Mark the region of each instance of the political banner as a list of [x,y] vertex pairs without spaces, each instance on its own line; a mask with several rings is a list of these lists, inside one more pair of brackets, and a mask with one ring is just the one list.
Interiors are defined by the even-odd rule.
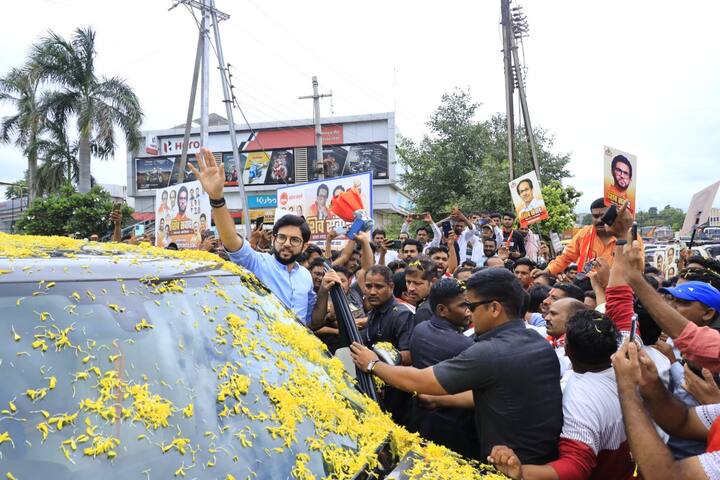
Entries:
[[208,195],[203,190],[199,181],[193,181],[156,190],[155,202],[155,230],[156,246],[165,248],[171,243],[175,243],[179,249],[194,249],[199,247],[201,242],[201,233],[208,228],[211,223],[211,212]]
[[509,186],[513,203],[520,226],[525,227],[539,222],[548,218],[548,212],[543,199],[540,185],[535,170],[528,173],[509,182]]
[[604,198],[606,207],[615,204],[618,208],[624,205],[626,201],[630,202],[628,208],[633,214],[636,209],[636,156],[617,149],[605,146],[604,149]]
[[718,190],[720,186],[720,182],[716,182],[693,195],[681,231],[681,235],[690,236],[695,225],[702,225],[709,221],[710,211]]
[[[328,231],[340,227],[345,228],[347,223],[332,213],[330,209],[331,199],[337,195],[353,187],[358,187],[363,205],[371,217],[372,215],[373,202],[372,195],[372,172],[367,172],[359,174],[317,181],[284,187],[278,187],[277,192],[277,206],[275,212],[275,221],[287,214],[292,214],[305,217],[311,229],[311,242],[324,242]],[[337,239],[342,240],[344,236]]]

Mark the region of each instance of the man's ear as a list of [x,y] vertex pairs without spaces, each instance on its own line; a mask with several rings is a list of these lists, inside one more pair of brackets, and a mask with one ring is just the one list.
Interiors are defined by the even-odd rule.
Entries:
[[716,316],[717,312],[715,309],[711,308],[706,308],[705,312],[704,312],[702,317],[703,321],[703,323],[707,324],[711,323]]
[[443,318],[447,318],[448,313],[449,311],[447,306],[443,304],[438,304],[436,307],[435,312],[438,317]]

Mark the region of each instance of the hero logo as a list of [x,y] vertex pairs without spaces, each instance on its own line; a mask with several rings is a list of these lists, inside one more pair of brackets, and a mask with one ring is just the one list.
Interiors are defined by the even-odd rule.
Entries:
[[288,194],[285,192],[284,192],[280,194],[279,201],[280,205],[285,206],[288,202]]
[[[163,154],[181,153],[182,151],[183,144],[182,140],[169,139],[171,140],[164,140],[162,143],[162,150]],[[188,153],[192,150],[196,151],[200,149],[200,141],[191,139],[188,143]]]

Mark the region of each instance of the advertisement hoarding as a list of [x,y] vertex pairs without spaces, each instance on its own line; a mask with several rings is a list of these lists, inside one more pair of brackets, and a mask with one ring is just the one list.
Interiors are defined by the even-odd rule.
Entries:
[[[323,146],[323,161],[325,178],[335,178],[369,171],[373,173],[373,179],[388,179],[388,147],[386,142],[377,142],[353,145]],[[315,148],[308,148],[308,179],[313,180],[317,178],[315,170]]]

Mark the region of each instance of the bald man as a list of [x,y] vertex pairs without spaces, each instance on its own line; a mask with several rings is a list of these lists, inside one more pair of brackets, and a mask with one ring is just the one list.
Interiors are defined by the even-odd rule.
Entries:
[[568,321],[573,315],[579,311],[589,309],[584,303],[574,298],[567,297],[558,299],[551,304],[547,313],[545,316],[548,340],[554,348],[560,362],[561,386],[563,389],[568,378],[566,374],[571,370],[571,363],[569,359],[565,354],[565,338],[566,328]]

